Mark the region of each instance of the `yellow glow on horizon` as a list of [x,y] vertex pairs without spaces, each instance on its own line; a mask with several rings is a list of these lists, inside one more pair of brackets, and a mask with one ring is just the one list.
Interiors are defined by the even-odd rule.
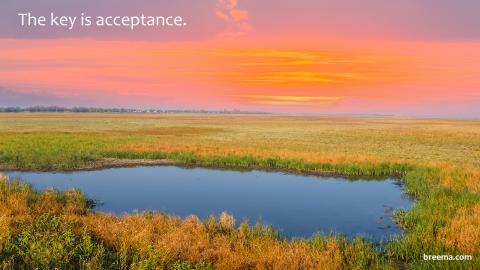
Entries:
[[[237,87],[254,87],[258,88],[271,87],[309,87],[326,86],[335,88],[340,87],[352,87],[362,85],[380,85],[408,80],[410,76],[410,70],[404,67],[409,64],[409,59],[396,55],[378,55],[316,50],[308,50],[292,49],[288,50],[245,48],[238,49],[215,49],[211,54],[222,61],[218,63],[222,71],[216,75],[225,83]],[[414,67],[410,64],[410,68]]]
[[273,95],[244,95],[238,97],[244,98],[255,104],[264,105],[281,105],[285,106],[292,105],[319,105],[324,106],[333,105],[343,98],[342,97],[334,96],[295,96]]

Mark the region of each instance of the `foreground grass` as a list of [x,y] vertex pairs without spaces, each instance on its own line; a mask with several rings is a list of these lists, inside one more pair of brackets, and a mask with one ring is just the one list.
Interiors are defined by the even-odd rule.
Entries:
[[[64,214],[63,209],[49,218],[61,218],[87,230],[90,236],[107,251],[118,255],[125,241],[135,234],[138,241],[130,248],[149,254],[146,250],[160,251],[176,255],[168,259],[198,263],[209,263],[216,268],[227,269],[263,268],[296,269],[321,267],[334,269],[349,268],[362,269],[378,267],[429,269],[480,269],[480,123],[475,121],[330,118],[245,116],[208,116],[174,115],[170,116],[89,114],[0,114],[0,164],[5,168],[53,170],[77,169],[97,163],[105,158],[132,159],[169,159],[183,163],[207,166],[246,167],[258,167],[314,173],[327,173],[351,176],[401,176],[406,184],[407,192],[417,199],[416,206],[406,213],[398,213],[399,221],[407,234],[403,238],[390,242],[385,253],[364,242],[347,243],[341,239],[320,237],[297,243],[286,242],[271,235],[262,233],[253,234],[258,241],[253,244],[244,239],[251,239],[239,230],[212,232],[205,223],[162,216],[132,216],[119,219],[97,214]],[[475,260],[466,262],[423,261],[423,254],[471,254]],[[172,219],[179,224],[175,236],[166,236],[164,227],[156,227],[158,223],[162,224]],[[177,238],[185,240],[184,249],[176,247],[172,253],[166,242],[176,242]],[[29,224],[33,224],[45,214],[41,210]],[[219,252],[210,251],[209,247],[222,248]],[[210,242],[220,236],[223,242]],[[139,255],[131,255],[136,258],[144,258]],[[5,228],[16,228],[9,224]]]

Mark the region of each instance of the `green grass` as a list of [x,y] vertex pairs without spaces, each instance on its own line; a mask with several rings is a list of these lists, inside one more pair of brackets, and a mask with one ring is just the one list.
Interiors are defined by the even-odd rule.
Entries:
[[[190,165],[238,168],[259,168],[307,173],[335,174],[353,177],[401,177],[409,194],[416,199],[415,207],[404,213],[397,213],[398,221],[405,230],[405,236],[390,242],[385,250],[381,249],[373,251],[359,243],[346,243],[337,239],[339,245],[346,245],[342,250],[343,266],[354,269],[357,265],[353,260],[365,260],[370,262],[364,265],[385,265],[384,260],[398,268],[427,269],[480,269],[480,233],[475,230],[480,222],[480,121],[470,121],[421,119],[389,119],[305,117],[237,116],[169,115],[60,114],[0,114],[0,167],[33,170],[72,170],[95,164],[107,158],[122,159],[167,159]],[[475,260],[461,262],[423,261],[423,254],[471,254]],[[358,257],[345,251],[351,249],[360,254],[364,252],[370,254]],[[320,240],[310,239],[311,246]]]
[[160,269],[183,270],[203,270],[214,269],[207,263],[199,263],[195,264],[180,260],[171,261],[162,253],[153,249],[149,254],[141,254],[134,250],[127,249],[113,250],[97,239],[87,230],[80,232],[75,231],[75,225],[64,221],[61,216],[45,213],[31,224],[22,224],[15,235],[8,235],[0,240],[0,269],[7,269]]

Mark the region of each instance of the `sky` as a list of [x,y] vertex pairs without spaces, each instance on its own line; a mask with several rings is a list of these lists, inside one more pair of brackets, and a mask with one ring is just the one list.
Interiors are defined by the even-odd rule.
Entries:
[[[1,0],[0,5],[0,106],[25,106],[40,105],[177,109],[231,109],[285,113],[342,114],[373,114],[428,117],[480,117],[480,0],[411,0],[393,1],[371,0],[261,0],[42,0]],[[78,16],[82,13],[92,16],[136,16],[142,14],[154,16],[182,16],[187,23],[185,27],[168,28],[140,27],[134,30],[120,27],[77,27],[71,30],[59,27],[22,27],[18,14],[26,12],[39,16],[50,16],[51,11],[57,15]]]

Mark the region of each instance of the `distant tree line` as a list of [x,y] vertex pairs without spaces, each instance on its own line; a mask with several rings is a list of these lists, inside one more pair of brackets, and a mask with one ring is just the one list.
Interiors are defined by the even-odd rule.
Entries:
[[62,112],[85,113],[187,113],[210,114],[270,114],[266,112],[256,112],[236,110],[173,110],[151,109],[139,109],[117,108],[104,108],[82,107],[74,107],[70,108],[55,106],[34,106],[30,107],[0,107],[0,112]]

